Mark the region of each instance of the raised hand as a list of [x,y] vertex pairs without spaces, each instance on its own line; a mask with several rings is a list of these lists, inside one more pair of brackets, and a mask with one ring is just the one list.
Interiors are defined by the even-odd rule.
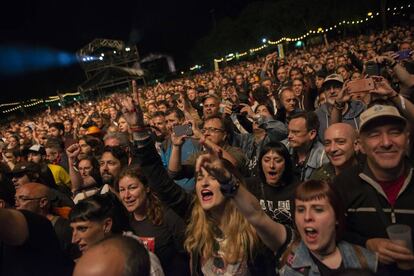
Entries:
[[66,153],[70,161],[76,160],[80,152],[80,145],[77,143],[71,145],[66,149]]

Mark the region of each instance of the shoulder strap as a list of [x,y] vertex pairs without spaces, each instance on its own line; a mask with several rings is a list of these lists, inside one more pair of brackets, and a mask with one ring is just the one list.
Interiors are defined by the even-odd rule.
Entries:
[[353,247],[356,254],[358,260],[362,269],[366,269],[368,268],[368,264],[366,259],[364,255],[361,250],[361,248],[357,245],[352,244],[352,248]]

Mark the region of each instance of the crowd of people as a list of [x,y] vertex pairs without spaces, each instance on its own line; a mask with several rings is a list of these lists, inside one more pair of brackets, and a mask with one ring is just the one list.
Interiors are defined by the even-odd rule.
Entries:
[[[275,53],[250,61],[242,61],[218,70],[140,88],[132,81],[132,94],[117,93],[92,102],[78,103],[1,126],[0,201],[0,275],[414,275],[414,258],[412,245],[414,225],[413,127],[414,115],[414,27],[396,26],[385,31],[335,40],[287,52],[283,58]],[[411,227],[411,242],[391,239],[387,233],[388,226],[402,224]]]

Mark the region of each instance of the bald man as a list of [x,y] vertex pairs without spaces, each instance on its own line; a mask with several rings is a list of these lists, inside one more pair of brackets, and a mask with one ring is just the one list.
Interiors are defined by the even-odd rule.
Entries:
[[355,130],[351,125],[344,123],[336,123],[329,126],[324,133],[324,146],[327,157],[328,155],[329,162],[317,170],[312,174],[311,179],[320,180],[331,180],[343,170],[357,163],[356,154],[358,148],[357,141],[357,134]]
[[52,214],[50,204],[51,190],[46,186],[41,183],[27,183],[19,188],[16,192],[15,200],[15,206],[17,210],[27,210],[47,218],[52,224],[62,249],[68,256],[77,257],[79,254],[77,247],[71,242],[72,238],[72,229],[68,220],[56,215]]
[[15,201],[15,205],[16,209],[21,210],[27,210],[40,215],[47,216],[48,214],[49,202],[48,198],[49,188],[43,184],[37,183],[27,183],[18,189],[16,191]]
[[155,255],[147,251],[143,245],[137,240],[130,237],[118,235],[114,235],[105,239],[93,246],[84,253],[77,263],[75,269],[73,276],[114,276],[121,275],[128,276],[141,275],[145,276],[149,275],[160,276],[164,275],[158,259]]

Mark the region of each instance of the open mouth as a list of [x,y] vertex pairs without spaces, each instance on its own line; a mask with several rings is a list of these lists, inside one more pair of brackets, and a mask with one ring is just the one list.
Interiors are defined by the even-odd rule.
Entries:
[[202,201],[208,201],[212,199],[214,194],[214,193],[209,190],[206,189],[202,189],[204,190],[201,190],[201,195]]
[[304,230],[305,234],[309,241],[310,240],[314,240],[316,239],[318,235],[318,231],[314,228],[310,227],[306,227]]
[[269,170],[268,175],[273,178],[277,176],[279,174],[275,171],[270,171]]

